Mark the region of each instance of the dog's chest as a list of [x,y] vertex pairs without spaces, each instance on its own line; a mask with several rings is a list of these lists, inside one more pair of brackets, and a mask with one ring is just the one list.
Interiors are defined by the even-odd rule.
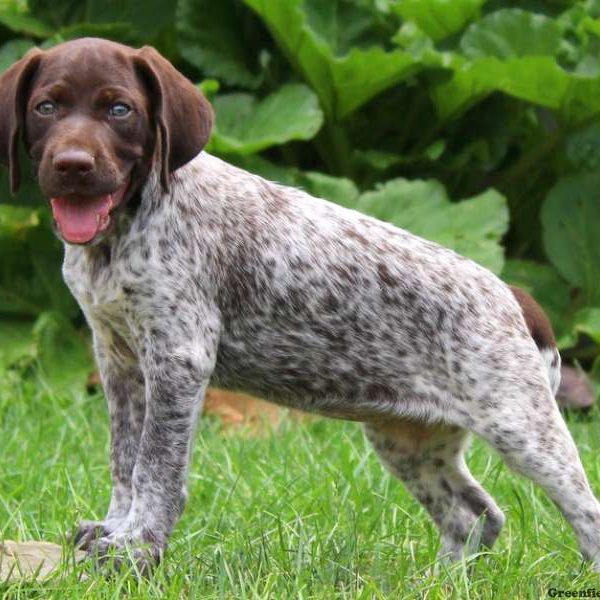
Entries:
[[72,294],[77,300],[91,325],[94,329],[99,326],[105,328],[109,328],[125,338],[129,338],[129,327],[127,323],[127,298],[124,292],[124,277],[123,270],[120,264],[110,260],[110,256],[97,253],[92,256],[84,248],[66,247],[65,258],[63,265],[63,277]]

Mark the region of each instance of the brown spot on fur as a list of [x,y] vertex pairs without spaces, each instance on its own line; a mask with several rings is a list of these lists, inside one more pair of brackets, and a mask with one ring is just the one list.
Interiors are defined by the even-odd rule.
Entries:
[[349,237],[358,240],[363,246],[368,247],[370,244],[369,240],[355,229],[349,227],[344,229],[344,233]]
[[378,263],[378,275],[382,283],[387,286],[393,287],[398,286],[399,280],[391,274],[386,264],[384,263]]

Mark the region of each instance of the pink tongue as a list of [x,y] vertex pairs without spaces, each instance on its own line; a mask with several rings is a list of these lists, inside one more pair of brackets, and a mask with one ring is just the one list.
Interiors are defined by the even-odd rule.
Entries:
[[59,197],[50,199],[54,218],[60,230],[62,237],[68,242],[81,244],[91,241],[108,223],[109,212],[112,207],[112,195],[107,195],[94,198],[75,198]]

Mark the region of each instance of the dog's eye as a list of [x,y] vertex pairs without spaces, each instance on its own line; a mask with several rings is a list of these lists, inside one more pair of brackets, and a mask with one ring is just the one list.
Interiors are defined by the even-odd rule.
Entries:
[[43,101],[36,106],[35,109],[39,114],[44,115],[50,115],[56,112],[57,107],[55,103],[51,101]]
[[109,114],[114,117],[124,117],[128,115],[132,110],[130,106],[124,103],[120,102],[116,102],[110,106],[109,110]]

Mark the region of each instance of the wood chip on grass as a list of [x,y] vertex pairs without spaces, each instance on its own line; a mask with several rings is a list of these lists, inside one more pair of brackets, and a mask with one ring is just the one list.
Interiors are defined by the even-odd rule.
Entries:
[[54,543],[39,541],[16,542],[10,540],[0,541],[0,583],[8,583],[28,581],[39,581],[48,579],[57,572],[64,575],[71,571],[74,563],[82,561],[86,554],[82,551],[75,551],[73,556],[66,557],[63,553],[63,547]]

